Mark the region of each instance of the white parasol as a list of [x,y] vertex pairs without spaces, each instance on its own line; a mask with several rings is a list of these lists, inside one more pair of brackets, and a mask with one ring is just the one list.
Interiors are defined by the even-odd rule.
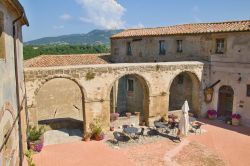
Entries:
[[187,100],[186,100],[183,105],[182,108],[182,115],[180,119],[179,126],[180,134],[183,135],[187,136],[188,135],[189,125],[189,114],[188,116],[189,106]]

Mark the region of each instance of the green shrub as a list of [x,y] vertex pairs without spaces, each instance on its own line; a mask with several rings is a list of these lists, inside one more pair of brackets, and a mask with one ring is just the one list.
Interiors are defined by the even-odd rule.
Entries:
[[92,136],[101,135],[103,132],[101,120],[100,118],[96,118],[96,120],[95,118],[91,124],[90,122],[90,126],[91,134]]
[[95,78],[95,73],[91,72],[88,72],[85,76],[86,81],[87,80],[90,80]]
[[35,164],[33,162],[33,151],[32,150],[28,150],[25,154],[26,158],[27,158],[28,166],[35,166]]
[[44,127],[42,126],[43,127],[29,126],[28,129],[28,139],[31,141],[35,141],[39,140],[42,135],[44,132]]

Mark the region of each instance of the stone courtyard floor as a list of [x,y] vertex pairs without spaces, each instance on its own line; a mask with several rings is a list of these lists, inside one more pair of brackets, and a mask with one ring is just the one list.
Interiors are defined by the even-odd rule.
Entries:
[[189,166],[221,166],[225,165],[232,166],[250,166],[250,128],[240,126],[238,127],[230,126],[218,121],[201,120],[207,124],[202,127],[208,132],[195,135],[193,134],[182,140],[181,143],[177,143],[173,142],[167,138],[161,137],[146,138],[141,142],[137,143],[135,142],[123,143],[118,146],[102,141],[99,142],[95,141],[86,142],[76,141],[76,142],[45,146],[41,153],[33,155],[36,166],[96,166],[100,165],[109,166],[155,166],[176,166],[180,165]]

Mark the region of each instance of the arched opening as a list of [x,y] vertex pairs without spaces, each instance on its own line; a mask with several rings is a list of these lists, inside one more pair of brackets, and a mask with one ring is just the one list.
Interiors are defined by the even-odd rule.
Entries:
[[170,87],[169,106],[169,111],[174,111],[181,110],[183,103],[184,105],[185,100],[187,100],[190,108],[190,112],[197,116],[200,114],[200,104],[199,95],[200,87],[200,83],[196,75],[190,72],[182,72],[175,77]]
[[[116,125],[122,125],[127,124],[127,125],[131,124],[138,125],[143,122],[148,123],[149,111],[149,90],[146,82],[145,79],[140,76],[136,74],[129,74],[122,77],[115,81],[112,87],[110,94],[110,114],[115,113],[119,113],[119,119]],[[131,115],[128,119],[128,114],[132,114]]]
[[231,116],[233,108],[233,104],[234,92],[231,86],[221,86],[219,89],[218,100],[219,98],[218,103],[218,116]]
[[[43,85],[39,90],[36,96],[36,118],[39,125],[43,125],[46,129],[45,138],[49,138],[44,142],[48,144],[59,143],[61,140],[67,142],[67,140],[72,140],[72,138],[78,139],[82,139],[84,128],[85,130],[85,120],[84,99],[84,95],[81,89],[77,83],[69,79],[65,78],[54,78]],[[55,139],[57,137],[60,139]]]

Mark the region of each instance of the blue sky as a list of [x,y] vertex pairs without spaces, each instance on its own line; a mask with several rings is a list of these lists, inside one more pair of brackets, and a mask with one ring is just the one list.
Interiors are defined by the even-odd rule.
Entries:
[[27,41],[43,37],[80,33],[86,33],[94,29],[107,29],[126,28],[153,27],[180,24],[185,23],[206,22],[210,22],[234,20],[243,20],[250,19],[250,0],[168,0],[88,0],[20,0],[26,11],[26,13],[30,23],[30,27],[25,27],[23,33],[24,41]]

